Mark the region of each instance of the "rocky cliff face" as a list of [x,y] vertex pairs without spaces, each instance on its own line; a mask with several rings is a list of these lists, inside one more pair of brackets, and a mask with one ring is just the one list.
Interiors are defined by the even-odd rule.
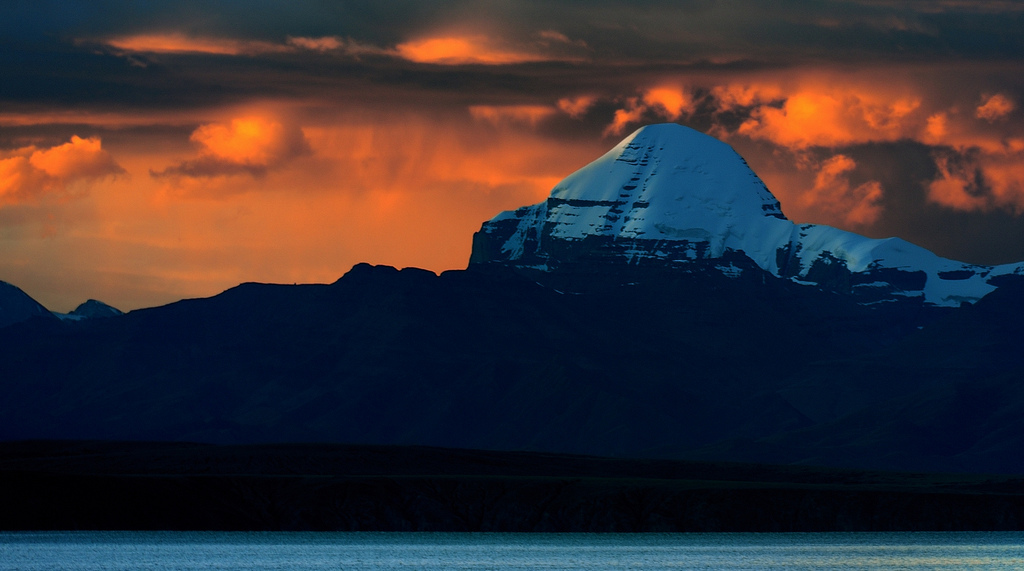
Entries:
[[979,266],[948,260],[898,238],[876,240],[823,225],[794,224],[785,217],[780,204],[742,158],[725,143],[675,123],[642,127],[601,157],[557,184],[545,202],[502,213],[486,223],[474,237],[471,265],[499,263],[539,275],[575,270],[583,266],[599,266],[606,272],[631,266],[664,268],[687,272],[716,273],[735,278],[752,271],[854,297],[863,303],[916,299],[932,305],[952,306],[976,301],[996,288],[993,278],[1024,273],[1024,265]]

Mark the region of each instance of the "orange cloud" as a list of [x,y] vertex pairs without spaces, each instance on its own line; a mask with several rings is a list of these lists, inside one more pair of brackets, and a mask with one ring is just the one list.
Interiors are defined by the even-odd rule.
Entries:
[[643,96],[644,103],[650,107],[659,109],[662,114],[670,119],[674,120],[679,118],[683,115],[692,112],[693,108],[693,102],[688,92],[679,88],[665,87],[656,87],[646,91]]
[[645,90],[641,96],[627,98],[624,107],[615,111],[612,122],[605,128],[604,135],[620,135],[630,126],[641,122],[645,116],[652,114],[661,118],[674,121],[692,113],[694,109],[694,102],[689,92],[684,88],[668,86],[657,86]]
[[1005,152],[1000,154],[985,152],[978,148],[938,150],[934,153],[938,173],[935,179],[928,184],[928,196],[931,201],[959,210],[990,210],[994,208],[1008,209],[1018,214],[1024,213],[1024,142],[1018,145],[1012,143],[1005,147]]
[[626,100],[626,107],[615,111],[612,122],[604,129],[604,136],[615,135],[622,135],[629,125],[639,123],[646,109],[641,103],[639,99],[634,97]]
[[738,132],[753,139],[762,139],[793,149],[805,149],[812,146],[833,147],[872,141],[891,141],[901,139],[919,130],[920,119],[915,114],[922,102],[915,94],[894,98],[881,93],[841,86],[840,87],[803,89],[787,95],[781,107],[762,105],[754,109],[750,118],[739,127]]
[[715,86],[711,89],[711,96],[716,100],[719,110],[728,111],[743,107],[750,107],[762,105],[784,99],[782,89],[779,85],[771,84],[743,84],[734,83]]
[[300,156],[309,154],[311,150],[301,129],[294,125],[286,125],[276,120],[258,115],[233,119],[227,123],[213,123],[200,125],[189,138],[201,148],[198,158],[185,161],[161,171],[151,173],[155,176],[178,175],[192,177],[210,177],[244,173],[259,176],[271,168],[278,167]]
[[878,181],[870,181],[852,188],[848,174],[856,168],[856,161],[845,155],[840,154],[832,157],[821,164],[815,177],[814,186],[801,197],[804,206],[809,206],[838,218],[849,224],[860,225],[867,225],[876,221],[881,212],[881,200],[883,196],[883,188]]
[[227,55],[270,53],[288,51],[290,47],[267,42],[230,39],[193,37],[177,32],[145,34],[118,37],[106,39],[103,43],[119,50],[137,53],[197,53]]
[[989,202],[984,195],[983,186],[983,174],[979,166],[974,161],[955,153],[937,153],[936,164],[938,171],[937,177],[929,184],[928,195],[930,200],[939,204],[961,210],[977,210],[989,208]]
[[336,52],[355,57],[366,55],[382,55],[395,56],[399,55],[397,51],[359,42],[350,38],[342,38],[338,36],[306,37],[287,37],[286,42],[282,43],[224,38],[196,37],[175,32],[114,37],[100,42],[122,52],[159,54],[163,53],[179,54],[252,55],[271,53],[285,53],[303,50],[325,53]]
[[486,121],[496,125],[503,123],[520,123],[534,126],[540,121],[554,114],[556,111],[553,107],[536,105],[510,105],[500,106],[476,105],[469,107],[470,114],[474,119]]
[[450,65],[471,64],[500,65],[544,61],[555,59],[544,55],[529,51],[505,49],[495,45],[493,41],[484,36],[448,36],[446,37],[432,37],[409,41],[397,45],[394,52],[400,57],[418,63],[424,63]]
[[218,123],[202,125],[193,132],[191,139],[201,145],[206,153],[224,161],[252,165],[267,166],[295,153],[297,147],[301,146],[301,132],[294,128],[287,133],[284,126],[279,122],[260,117],[233,118],[228,124]]
[[948,114],[944,112],[939,112],[928,117],[923,139],[927,142],[940,142],[944,140],[948,133]]
[[81,181],[119,174],[125,172],[102,147],[100,138],[83,139],[73,135],[69,142],[46,149],[39,149],[33,146],[22,148],[6,153],[6,157],[0,156],[0,205],[18,203],[65,191],[69,186]]
[[582,117],[593,105],[598,99],[594,96],[585,95],[573,97],[563,98],[557,102],[557,107],[565,113],[574,118]]
[[992,122],[1005,117],[1015,109],[1015,103],[1006,96],[1001,94],[996,94],[989,97],[981,105],[976,108],[976,117]]
[[1005,123],[1000,127],[993,125],[1015,110],[1015,104],[1005,96],[998,94],[982,97],[982,104],[973,109],[973,113],[965,112],[958,105],[929,115],[921,135],[910,137],[938,148],[933,152],[936,168],[936,177],[927,186],[930,201],[959,210],[982,210],[1003,209],[1024,214],[1024,145],[1024,137],[1013,133],[1013,125]]
[[995,204],[1012,210],[1019,215],[1024,213],[1024,153],[1018,153],[1014,156],[1002,157],[995,158],[991,157],[985,157],[983,164],[984,175],[987,182]]
[[[928,183],[929,200],[951,208],[967,210],[1005,209],[1024,213],[1024,197],[1021,188],[1024,177],[1024,153],[1017,149],[1016,140],[1024,149],[1024,137],[1015,136],[1005,127],[998,131],[992,124],[1013,112],[1016,105],[1004,94],[986,95],[977,107],[935,100],[924,86],[898,82],[882,85],[870,77],[849,78],[808,73],[800,76],[712,87],[709,93],[719,111],[750,109],[750,117],[731,133],[719,125],[712,131],[723,136],[739,135],[769,142],[793,151],[799,160],[811,160],[807,150],[816,147],[837,148],[865,143],[914,140],[939,149],[935,153],[936,178]],[[883,188],[875,181],[852,188],[848,175],[856,166],[846,155],[838,155],[820,165],[811,190],[802,196],[800,206],[851,224],[870,224],[878,218]]]
[[178,32],[169,32],[123,36],[103,39],[101,43],[124,53],[175,54],[252,55],[270,53],[284,53],[305,50],[323,53],[336,52],[355,57],[370,55],[397,57],[413,62],[446,65],[478,64],[487,65],[501,65],[545,61],[576,61],[581,59],[568,53],[586,48],[586,43],[579,40],[575,41],[556,31],[546,30],[536,34],[539,39],[519,47],[512,47],[490,36],[478,34],[433,36],[406,41],[392,48],[378,46],[336,36],[307,37],[303,36],[289,36],[284,43],[227,38],[197,37]]
[[47,109],[43,111],[35,109],[28,110],[8,109],[0,110],[0,127],[64,125],[86,125],[102,128],[118,128],[138,126],[149,127],[156,125],[173,126],[181,126],[194,125],[206,112],[192,109],[184,110],[167,109],[163,110],[137,109],[128,111],[77,109]]
[[1004,94],[986,95],[976,108],[942,99],[942,94],[930,94],[927,87],[897,80],[888,84],[882,84],[873,76],[849,78],[807,71],[797,75],[777,79],[713,86],[709,89],[711,101],[718,111],[750,110],[748,119],[732,132],[719,125],[712,130],[722,136],[738,135],[769,142],[796,152],[801,152],[814,147],[834,148],[867,143],[913,140],[934,146],[946,146],[961,149],[977,147],[988,153],[1001,153],[1006,143],[1007,129],[998,130],[976,120],[983,119],[992,124],[1015,110],[1015,104]]

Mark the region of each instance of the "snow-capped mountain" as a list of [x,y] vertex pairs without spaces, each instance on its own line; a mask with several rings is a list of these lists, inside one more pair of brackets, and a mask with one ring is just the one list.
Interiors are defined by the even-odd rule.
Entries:
[[555,272],[569,265],[593,262],[720,272],[735,278],[754,266],[778,277],[851,295],[863,303],[918,298],[931,305],[952,306],[975,301],[996,289],[993,277],[1024,274],[1024,263],[982,267],[942,258],[925,249],[898,238],[873,239],[824,225],[795,224],[784,216],[779,202],[740,156],[727,144],[679,124],[661,124],[640,128],[601,157],[559,182],[545,202],[502,213],[484,224],[474,238],[471,264],[496,262],[532,271]]
[[123,315],[123,312],[101,301],[93,299],[89,299],[81,304],[72,312],[65,314],[54,312],[54,315],[62,320],[69,321],[79,321],[85,319],[112,317]]

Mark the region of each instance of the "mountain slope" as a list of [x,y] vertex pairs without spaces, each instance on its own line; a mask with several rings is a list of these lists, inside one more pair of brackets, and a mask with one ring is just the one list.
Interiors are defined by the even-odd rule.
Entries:
[[[882,434],[874,445],[856,447],[838,462],[823,452],[835,443],[806,444],[794,455],[773,441],[813,431],[854,442],[860,437],[841,426],[836,429],[805,401],[832,386],[836,363],[862,359],[875,375],[862,389],[869,394],[843,414],[879,414],[881,427],[891,426],[899,410],[892,405],[922,389],[920,379],[909,382],[884,364],[888,349],[923,337],[952,313],[905,306],[866,307],[765,274],[765,283],[721,276],[665,273],[628,287],[611,280],[585,294],[562,293],[496,267],[434,274],[420,270],[358,266],[335,284],[308,286],[245,284],[209,299],[191,300],[108,319],[49,324],[30,322],[0,330],[6,357],[0,364],[0,439],[67,438],[174,440],[237,443],[316,441],[552,451],[633,457],[757,457],[761,461],[801,462],[816,458],[858,467],[888,467],[893,461]],[[969,453],[963,458],[979,458],[968,470],[1024,470],[1023,463],[996,443],[994,449]],[[978,373],[998,385],[1014,371],[1015,360]],[[951,438],[962,429],[937,422],[924,429],[936,442]],[[934,368],[932,384],[941,388],[960,377]],[[982,437],[997,438],[998,417],[986,418]],[[817,366],[833,372],[817,380],[807,373]],[[735,447],[734,442],[751,442],[757,453]],[[929,470],[944,463],[941,456],[926,463]],[[984,329],[971,313],[965,323]],[[1006,406],[1021,406],[1016,395]]]
[[[111,319],[69,324],[50,330],[8,329],[0,342],[14,350],[3,369],[6,390],[22,385],[17,394],[3,400],[3,437],[57,437],[68,431],[99,439],[134,432],[141,438],[190,438],[225,442],[366,437],[372,442],[400,441],[439,445],[457,437],[460,445],[538,446],[584,452],[593,446],[623,454],[653,434],[657,426],[669,431],[660,446],[678,441],[680,419],[696,433],[711,429],[679,414],[693,406],[686,396],[725,390],[717,381],[759,372],[761,361],[773,361],[773,377],[795,368],[788,349],[793,340],[826,356],[848,348],[813,323],[825,304],[794,297],[769,305],[761,295],[736,304],[737,286],[731,281],[691,282],[684,280],[583,296],[564,295],[513,275],[453,272],[437,277],[428,272],[359,266],[332,286],[276,286],[247,284],[206,300],[192,300]],[[583,425],[596,433],[623,431],[636,433],[629,446],[587,443]],[[650,394],[677,394],[679,403],[636,424]],[[738,330],[692,329],[692,322],[734,320]],[[688,300],[663,309],[649,300],[682,292]],[[634,327],[637,314],[645,316],[646,328],[639,336],[613,334]],[[53,337],[61,338],[63,359],[53,360],[49,355]],[[602,327],[595,327],[586,316],[602,315]],[[719,371],[715,364],[729,360],[733,367]],[[633,411],[621,409],[622,402],[632,402]]]
[[23,291],[15,286],[0,280],[0,328],[28,320],[33,318],[52,319],[50,312]]

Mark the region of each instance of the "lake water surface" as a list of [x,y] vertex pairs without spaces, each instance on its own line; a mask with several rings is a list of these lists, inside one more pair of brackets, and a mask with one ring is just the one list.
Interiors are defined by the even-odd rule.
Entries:
[[364,570],[387,569],[426,570],[502,570],[745,569],[865,569],[1024,569],[1024,532],[808,533],[609,534],[399,533],[93,532],[0,532],[0,569],[7,570]]

